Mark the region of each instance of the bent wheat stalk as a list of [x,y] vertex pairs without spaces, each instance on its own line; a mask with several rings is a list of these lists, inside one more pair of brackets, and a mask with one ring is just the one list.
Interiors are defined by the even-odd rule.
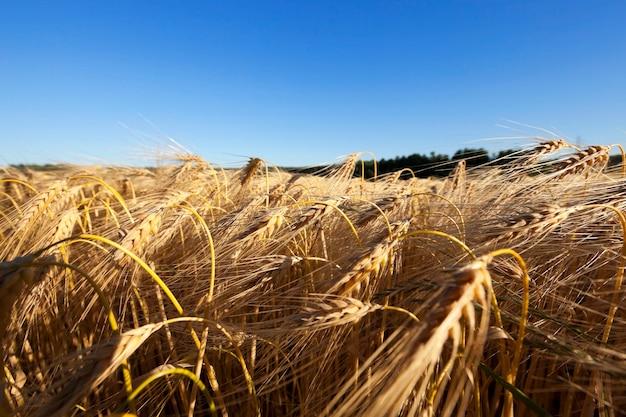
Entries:
[[[414,326],[404,326],[394,332],[383,344],[361,367],[361,371],[370,374],[366,382],[357,387],[347,384],[326,407],[324,415],[338,416],[359,414],[365,416],[396,416],[402,414],[412,414],[450,416],[455,411],[461,416],[467,408],[471,396],[470,387],[471,376],[475,373],[486,338],[489,320],[489,298],[486,294],[490,291],[491,279],[486,267],[487,259],[480,258],[456,272],[450,281],[429,304],[426,316]],[[448,338],[453,340],[448,357],[465,371],[454,373],[458,376],[446,395],[435,396],[431,404],[428,400],[429,387],[436,379],[437,365],[441,360]],[[481,318],[475,329],[474,300],[482,306]],[[459,352],[464,326],[468,336],[463,347],[464,355]],[[384,361],[387,366],[380,366]]]
[[49,388],[50,394],[44,404],[35,404],[25,406],[34,417],[58,417],[65,416],[75,405],[78,400],[88,394],[112,375],[150,336],[163,327],[163,323],[149,324],[113,336],[108,340],[96,345],[84,352],[77,354],[75,358],[64,367],[60,373],[65,376]]

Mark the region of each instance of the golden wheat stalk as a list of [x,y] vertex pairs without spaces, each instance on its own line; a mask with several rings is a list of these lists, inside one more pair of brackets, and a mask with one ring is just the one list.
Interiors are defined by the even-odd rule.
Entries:
[[[163,212],[165,210],[162,209],[155,212],[147,214],[144,218],[136,223],[133,228],[129,230],[120,242],[120,245],[132,252],[138,256],[142,256],[146,247],[150,241],[157,233],[161,224]],[[123,266],[129,260],[122,251],[116,251],[113,258]]]
[[465,159],[461,159],[457,164],[457,165],[444,182],[441,193],[446,194],[456,190],[463,190],[465,189],[467,173],[467,164]]
[[168,184],[168,188],[178,188],[183,187],[188,189],[196,180],[200,179],[200,174],[210,165],[200,157],[194,156],[190,156],[186,157],[182,155],[176,158],[184,163],[178,167],[171,176],[171,180]]
[[53,183],[44,191],[35,196],[28,202],[23,210],[23,216],[17,224],[15,229],[22,231],[28,230],[36,222],[53,200],[59,196],[67,187],[67,183],[64,179]]
[[342,183],[349,179],[353,176],[356,165],[357,160],[361,155],[361,153],[354,153],[347,156],[341,163],[336,165],[332,167],[328,176],[331,181],[342,182]]
[[544,204],[535,207],[529,211],[509,216],[502,219],[504,226],[496,227],[492,229],[492,233],[496,234],[495,238],[499,241],[504,240],[514,240],[522,238],[527,239],[531,238],[537,243],[541,238],[557,228],[563,222],[568,218],[570,214],[576,211],[577,207],[562,207],[557,204]]
[[[59,242],[72,236],[76,225],[79,223],[81,217],[79,211],[73,207],[64,212],[50,234],[50,238],[44,242],[43,246],[48,246],[54,243]],[[47,253],[55,249],[51,248]]]
[[526,166],[536,164],[540,157],[549,154],[554,153],[560,150],[565,148],[569,148],[574,147],[566,141],[562,139],[552,139],[550,140],[546,140],[542,142],[527,152],[522,155],[521,161],[516,161],[516,164],[522,164]]
[[[491,285],[491,279],[486,267],[487,259],[478,259],[456,272],[450,281],[428,305],[426,315],[416,326],[402,327],[395,331],[375,353],[360,366],[369,373],[368,380],[359,386],[345,385],[327,406],[324,415],[343,416],[357,413],[364,416],[426,415],[433,410],[439,415],[448,416],[455,412],[461,416],[467,408],[472,393],[470,388],[486,338],[489,319],[489,298],[487,294]],[[429,386],[437,380],[436,375],[448,339],[453,342],[447,356],[452,363],[460,356],[463,372],[457,372],[458,377],[446,395],[440,395],[429,401]],[[482,308],[480,322],[476,324],[473,301],[478,301]],[[466,336],[463,355],[459,354],[459,347],[464,342],[461,338],[464,319]]]
[[238,176],[239,178],[241,189],[243,190],[247,189],[249,185],[253,178],[261,167],[265,163],[262,159],[258,158],[251,158],[248,162],[240,172]]
[[330,213],[349,198],[343,196],[336,198],[330,198],[325,200],[319,201],[297,203],[293,206],[309,205],[308,209],[303,212],[295,221],[291,223],[290,227],[292,231],[299,231],[306,227],[307,225],[311,227],[317,222]]
[[602,171],[606,166],[609,160],[611,146],[592,146],[588,148],[580,151],[575,155],[559,163],[554,174],[556,179],[560,179],[566,176],[583,172],[586,172],[594,167],[598,171]]
[[236,240],[247,239],[258,239],[263,240],[268,239],[273,236],[276,231],[278,231],[285,220],[285,214],[287,211],[287,207],[280,207],[280,208],[272,210],[264,214],[260,214],[250,221],[250,225],[237,236]]
[[322,300],[303,307],[301,311],[297,316],[303,325],[313,330],[320,330],[324,328],[329,328],[359,321],[363,317],[371,312],[383,309],[385,306],[373,303],[363,302],[359,299],[343,296],[335,298],[325,295]]
[[373,245],[362,255],[354,261],[347,272],[332,280],[332,286],[327,292],[344,296],[362,294],[362,290],[368,289],[370,280],[376,279],[392,260],[394,248],[398,245],[399,241],[397,237],[402,234],[408,229],[409,223],[406,221],[392,224],[391,236],[385,233],[382,241]]
[[40,405],[37,400],[31,404],[27,403],[24,411],[35,417],[59,417],[67,415],[79,400],[87,395],[110,377],[150,336],[163,327],[164,323],[146,324],[139,328],[130,330],[115,336],[82,352],[67,358],[69,363],[58,371],[59,379],[52,384],[48,390],[48,398]]

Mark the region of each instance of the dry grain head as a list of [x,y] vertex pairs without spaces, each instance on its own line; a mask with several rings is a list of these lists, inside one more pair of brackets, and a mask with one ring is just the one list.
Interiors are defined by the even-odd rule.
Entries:
[[349,179],[353,176],[356,166],[356,162],[361,155],[361,153],[353,153],[345,158],[343,162],[333,167],[329,177],[330,180],[338,181],[345,181]]
[[[448,416],[453,414],[464,415],[472,395],[472,384],[488,331],[490,308],[490,299],[487,294],[491,286],[491,278],[486,266],[490,258],[481,258],[459,269],[423,310],[428,312],[417,325],[400,329],[389,336],[387,343],[380,347],[368,361],[372,367],[368,371],[368,382],[356,387],[349,394],[347,389],[340,391],[326,410],[336,407],[329,415],[335,416],[358,415],[373,417],[394,417],[400,415],[428,415],[429,410],[435,410],[435,415]],[[437,393],[439,381],[446,378],[441,372],[457,376],[444,394]],[[476,312],[475,302],[480,305],[480,320],[475,320]],[[458,350],[463,345],[463,351]]]
[[44,191],[34,196],[26,205],[26,207],[23,211],[23,215],[22,217],[16,226],[16,229],[21,231],[28,230],[45,211],[52,201],[67,189],[67,182],[64,180],[54,182]]
[[556,152],[562,149],[567,148],[572,146],[569,143],[562,139],[555,139],[553,140],[547,140],[542,142],[529,151],[523,154],[521,162],[516,162],[526,165],[536,164],[541,156]]
[[322,328],[333,327],[340,325],[357,322],[363,317],[373,311],[383,309],[382,305],[365,302],[349,297],[325,297],[324,299],[314,304],[308,305],[302,308],[302,313],[299,318],[303,322],[304,326],[310,330],[318,330]]
[[455,190],[462,190],[465,188],[466,178],[466,170],[467,164],[465,158],[459,161],[457,165],[445,181],[443,186],[442,193],[447,193],[451,192]]
[[[147,245],[153,237],[158,231],[160,226],[164,209],[160,209],[156,212],[154,212],[147,215],[133,226],[121,240],[120,245],[132,252],[138,256],[142,255]],[[114,259],[122,264],[126,263],[128,258],[126,256],[123,252],[119,250],[115,252]]]
[[355,258],[350,268],[344,274],[332,280],[333,286],[329,289],[329,293],[337,294],[345,296],[360,294],[363,290],[369,287],[370,281],[379,278],[382,273],[388,268],[393,260],[394,250],[399,243],[398,236],[406,231],[409,225],[408,221],[402,221],[391,224],[391,236],[385,233],[380,241],[371,245],[364,253]]
[[242,190],[247,188],[254,176],[261,167],[265,162],[259,158],[250,158],[249,162],[248,162],[244,168],[240,171],[239,176],[240,183]]
[[592,146],[588,148],[580,151],[575,155],[563,161],[559,164],[555,173],[558,178],[563,178],[564,176],[587,171],[594,168],[598,171],[602,171],[606,166],[609,160],[611,146]]
[[509,217],[501,218],[504,223],[504,227],[497,227],[492,230],[498,234],[497,240],[525,238],[533,237],[534,241],[538,242],[540,236],[543,237],[555,229],[560,224],[568,218],[570,214],[577,210],[575,207],[563,207],[557,204],[546,203],[532,208],[528,211],[513,215]]
[[237,238],[238,240],[250,237],[257,237],[261,239],[267,239],[273,236],[275,232],[279,230],[285,219],[284,215],[288,209],[285,206],[259,215],[252,219],[250,226],[241,233]]
[[[79,211],[74,206],[63,213],[56,224],[53,228],[49,238],[42,246],[47,246],[72,236],[74,228],[79,222],[81,217]],[[45,253],[50,253],[56,249],[52,248]]]
[[349,198],[344,196],[337,198],[331,198],[318,202],[313,202],[291,225],[291,229],[294,231],[299,230],[307,226],[312,226],[316,222],[333,211],[333,207],[337,207]]

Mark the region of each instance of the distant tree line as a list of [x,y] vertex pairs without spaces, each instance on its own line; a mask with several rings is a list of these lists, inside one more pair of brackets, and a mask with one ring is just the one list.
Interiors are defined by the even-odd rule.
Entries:
[[[513,149],[503,150],[491,155],[483,148],[464,148],[458,150],[451,156],[432,152],[428,155],[415,153],[407,156],[397,156],[392,159],[381,159],[376,161],[376,173],[374,160],[364,161],[358,161],[355,170],[354,176],[360,177],[371,178],[389,173],[394,173],[402,171],[400,178],[407,179],[413,176],[421,178],[436,177],[445,177],[456,167],[459,160],[465,160],[467,168],[477,167],[489,163],[493,166],[512,162],[505,157],[519,151]],[[288,168],[289,172],[309,173],[314,174],[328,172],[320,167],[311,167],[309,168]],[[611,155],[609,165],[621,164],[621,155]]]
[[20,164],[14,164],[8,165],[21,171],[28,171],[28,170],[44,172],[49,171],[57,171],[65,169],[69,166],[68,165],[60,164],[49,164],[49,163],[41,165],[42,164]]
[[[381,159],[376,162],[376,175],[380,175],[405,170],[401,175],[401,178],[408,178],[412,176],[427,178],[428,177],[443,177],[449,174],[459,160],[465,159],[468,167],[474,167],[490,162],[491,158],[486,150],[481,148],[477,149],[465,148],[457,151],[452,157],[446,155],[432,152],[428,155],[415,153],[407,156],[398,156],[392,159]],[[364,168],[364,176],[371,179],[374,175],[374,161],[367,161],[363,164],[358,163],[355,173],[356,176],[362,176],[362,171]]]
[[[392,159],[381,159],[376,162],[376,175],[379,176],[387,173],[398,172],[404,170],[400,177],[405,179],[414,176],[423,178],[434,177],[445,177],[452,171],[457,164],[459,160],[465,160],[468,168],[480,166],[497,160],[516,151],[513,150],[500,151],[498,154],[491,155],[483,148],[463,148],[455,152],[451,157],[447,155],[432,152],[428,155],[415,153],[408,156],[399,156]],[[368,161],[356,165],[355,176],[363,176],[363,171],[365,178],[373,178],[374,174],[374,161]]]
[[[407,179],[413,176],[422,178],[433,177],[445,177],[453,170],[459,160],[464,159],[468,167],[474,167],[482,165],[514,152],[513,150],[502,151],[495,155],[490,156],[484,148],[464,148],[455,152],[453,156],[432,152],[428,155],[416,153],[406,156],[397,156],[392,159],[386,159],[363,161],[358,160],[353,176],[371,178],[388,173],[402,172],[400,178]],[[317,174],[323,174],[328,172],[326,168],[317,166],[304,168],[283,168],[290,172]]]

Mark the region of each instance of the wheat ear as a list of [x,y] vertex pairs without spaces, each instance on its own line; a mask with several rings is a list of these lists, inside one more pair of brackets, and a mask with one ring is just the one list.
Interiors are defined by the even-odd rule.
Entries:
[[48,189],[40,193],[34,197],[28,202],[26,207],[23,211],[23,216],[17,224],[16,229],[21,231],[29,229],[37,220],[55,198],[64,191],[67,187],[66,181],[63,180],[52,183],[48,188]]
[[284,215],[287,211],[287,207],[280,207],[282,208],[275,209],[265,214],[262,214],[252,219],[250,226],[240,233],[236,239],[239,240],[246,238],[252,238],[269,239],[282,225],[285,219]]
[[592,146],[588,148],[580,151],[575,155],[561,162],[557,167],[555,174],[557,179],[563,178],[568,175],[584,172],[594,167],[601,171],[605,168],[609,160],[610,146]]
[[313,223],[319,221],[322,217],[327,215],[335,209],[339,211],[338,206],[347,200],[347,197],[340,197],[335,199],[333,198],[321,201],[299,202],[292,205],[290,207],[309,205],[310,207],[301,214],[290,226],[293,231],[298,231],[307,226],[308,225],[312,226]]
[[496,239],[500,240],[517,239],[522,237],[527,238],[532,237],[538,242],[538,236],[544,236],[551,232],[561,223],[566,220],[571,213],[576,211],[576,207],[562,207],[557,204],[546,204],[535,208],[530,211],[514,215],[503,219],[506,226],[492,229],[498,234]]
[[553,140],[547,140],[542,142],[527,152],[524,152],[521,163],[525,165],[529,165],[537,163],[539,157],[545,155],[556,152],[560,150],[565,148],[572,147],[569,143],[562,139],[555,139]]
[[[157,233],[161,224],[164,209],[160,209],[159,211],[149,214],[135,225],[123,238],[119,244],[138,256],[142,256],[147,245],[155,234]],[[115,260],[123,264],[128,260],[123,252],[117,251],[114,256]]]
[[358,321],[363,317],[371,312],[384,309],[386,307],[379,304],[364,302],[358,299],[349,297],[331,297],[325,294],[321,301],[309,304],[301,309],[301,313],[296,316],[299,324],[304,326],[308,331],[334,327],[350,323],[354,323]]
[[264,163],[263,159],[257,158],[250,158],[249,162],[246,165],[239,173],[239,177],[241,189],[246,189],[252,180],[252,179],[259,169]]
[[385,238],[380,242],[375,244],[354,262],[350,268],[346,273],[334,280],[334,285],[330,288],[329,293],[336,293],[342,296],[356,295],[368,288],[371,279],[376,279],[379,275],[391,261],[393,252],[399,241],[398,236],[406,232],[409,225],[408,221],[404,222],[400,222],[392,224],[392,233],[388,237],[385,233]]
[[458,162],[456,167],[454,169],[446,179],[442,188],[442,193],[449,193],[456,190],[462,190],[465,188],[465,184],[467,175],[467,164],[465,159],[463,159]]

